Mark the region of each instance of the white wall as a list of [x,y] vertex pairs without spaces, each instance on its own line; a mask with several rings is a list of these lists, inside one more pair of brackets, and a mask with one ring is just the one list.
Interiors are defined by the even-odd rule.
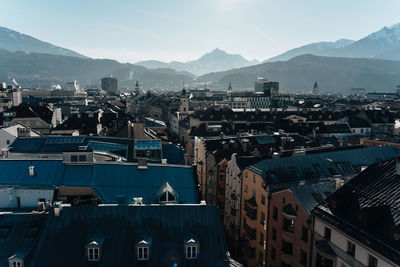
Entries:
[[[331,242],[345,252],[347,251],[347,241],[354,243],[356,247],[355,252],[355,259],[368,267],[368,259],[369,255],[371,255],[378,259],[378,267],[387,267],[400,266],[400,265],[394,265],[394,263],[389,263],[389,261],[379,254],[369,248],[369,247],[362,244],[353,238],[347,235],[335,228],[316,218],[315,217],[314,232],[315,232],[324,237],[325,230],[325,226],[331,229]],[[341,262],[342,261],[338,260],[338,267],[341,267]]]
[[43,198],[47,201],[52,202],[53,198],[54,190],[52,189],[40,189],[20,188],[4,187],[0,187],[0,208],[17,208],[18,203],[17,198],[18,197],[20,198],[21,208],[34,207],[38,206],[39,199]]

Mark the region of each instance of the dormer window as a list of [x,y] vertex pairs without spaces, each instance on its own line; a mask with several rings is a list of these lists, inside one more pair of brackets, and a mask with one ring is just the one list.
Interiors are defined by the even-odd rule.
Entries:
[[23,261],[21,260],[15,260],[11,262],[10,261],[9,266],[12,267],[23,267]]
[[137,260],[141,261],[145,261],[149,260],[150,250],[151,242],[151,238],[149,238],[145,240],[142,240],[136,244],[136,250]]
[[24,265],[24,256],[20,255],[19,254],[21,253],[17,253],[12,256],[8,258],[9,263],[9,267],[23,267]]
[[93,241],[89,243],[87,247],[87,251],[88,261],[99,261],[101,254],[101,242],[95,241]]
[[186,259],[196,259],[198,258],[199,250],[199,242],[198,240],[194,238],[191,238],[185,241],[185,253]]
[[160,204],[161,203],[177,203],[177,194],[174,189],[170,186],[168,182],[165,182],[163,186],[162,185],[157,195]]

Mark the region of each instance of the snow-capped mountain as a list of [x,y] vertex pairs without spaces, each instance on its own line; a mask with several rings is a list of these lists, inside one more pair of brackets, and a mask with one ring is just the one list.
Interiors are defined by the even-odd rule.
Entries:
[[67,56],[71,56],[83,58],[87,58],[86,56],[82,55],[71,50],[56,46],[46,42],[44,42],[28,35],[23,34],[9,29],[4,27],[0,27],[0,49],[6,50],[11,52],[20,51],[27,53],[33,53],[31,52],[49,54]]
[[243,67],[252,65],[259,64],[259,61],[255,60],[250,61],[238,54],[230,54],[217,48],[212,51],[203,55],[203,56],[196,60],[185,62],[181,62],[173,61],[169,63],[153,60],[138,62],[134,64],[150,68],[171,68],[180,71],[187,71],[197,75],[200,75],[211,72],[222,71],[230,69]]
[[326,50],[331,49],[341,48],[349,45],[353,43],[354,42],[353,40],[345,39],[340,39],[334,42],[321,42],[313,43],[296,48],[287,51],[277,56],[270,58],[264,62],[268,62],[285,61],[300,55],[309,54],[313,54],[318,55],[322,53]]
[[378,31],[370,34],[363,38],[357,41],[353,41],[342,39],[334,43],[329,43],[325,42],[319,43],[315,43],[290,50],[282,54],[267,60],[269,62],[287,60],[299,55],[308,54],[323,56],[359,58],[375,58],[393,60],[400,60],[400,22],[390,27],[384,27]]

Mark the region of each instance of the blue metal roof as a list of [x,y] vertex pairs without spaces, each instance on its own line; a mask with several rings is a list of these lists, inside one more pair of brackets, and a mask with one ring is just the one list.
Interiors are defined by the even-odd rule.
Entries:
[[136,140],[124,138],[103,137],[83,136],[48,136],[46,137],[32,137],[16,138],[10,146],[10,152],[15,153],[43,153],[47,154],[56,153],[61,153],[64,151],[71,151],[78,150],[80,146],[87,146],[93,150],[112,153],[125,157],[130,162],[135,161],[134,156],[134,149],[161,149],[163,158],[167,159],[167,162],[171,164],[184,164],[184,151],[182,148],[171,143],[163,143],[159,140]]
[[[143,170],[138,169],[138,164],[112,163],[98,163],[83,165],[77,165],[65,164],[60,160],[8,160],[0,160],[0,185],[5,186],[39,186],[92,187],[96,194],[101,199],[103,203],[117,203],[120,197],[124,196],[126,203],[132,203],[134,197],[143,197],[144,203],[157,203],[157,192],[164,183],[168,182],[178,194],[178,201],[181,203],[198,203],[199,201],[191,167],[187,166],[157,165],[148,165],[147,169]],[[35,167],[35,176],[29,176],[29,171],[28,167],[32,165]]]
[[197,192],[193,177],[193,172],[191,167],[157,166],[149,166],[144,170],[140,170],[137,165],[103,164],[95,164],[93,174],[93,183],[95,192],[101,196],[104,203],[117,203],[117,196],[124,196],[128,203],[132,202],[133,197],[143,197],[144,203],[154,203],[158,202],[157,198],[157,192],[164,183],[167,181],[178,194],[178,201],[184,203],[198,203]]
[[[0,185],[12,185],[35,186],[51,186],[60,184],[62,180],[62,175],[64,166],[61,161],[32,160],[0,160]],[[28,167],[32,165],[35,166],[34,171],[35,172],[34,176],[30,176]]]

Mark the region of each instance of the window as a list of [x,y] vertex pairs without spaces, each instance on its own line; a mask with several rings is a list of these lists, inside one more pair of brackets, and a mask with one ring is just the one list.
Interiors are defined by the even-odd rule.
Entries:
[[140,260],[148,260],[149,258],[149,247],[147,246],[138,246],[137,249],[137,259]]
[[71,155],[71,162],[78,162],[78,156],[76,155]]
[[294,222],[295,221],[291,220],[284,218],[283,223],[283,229],[284,231],[293,233],[294,231]]
[[273,209],[273,218],[276,222],[278,219],[278,211],[277,207],[274,206]]
[[263,263],[263,254],[260,250],[259,253],[259,258],[258,262],[261,266]]
[[307,264],[307,253],[305,251],[301,250],[300,253],[300,263],[304,266],[308,265]]
[[6,142],[8,146],[10,144],[10,140],[8,140]]
[[276,240],[277,232],[275,228],[273,226],[272,229],[272,238],[275,242]]
[[353,257],[355,256],[355,244],[349,241],[347,243],[347,253]]
[[260,222],[263,226],[265,223],[265,213],[263,212],[261,212],[261,220]]
[[160,203],[173,203],[177,202],[177,197],[175,192],[168,182],[165,182],[160,188],[157,194]]
[[246,184],[244,190],[247,194],[248,190],[248,186]]
[[12,267],[23,267],[22,261],[20,260],[16,260],[12,262]]
[[261,195],[261,202],[264,206],[265,204],[265,196],[263,195]]
[[304,226],[302,226],[302,234],[301,239],[305,242],[307,243],[308,241],[308,228]]
[[377,264],[378,262],[377,258],[373,257],[375,256],[369,255],[368,260],[368,267],[376,267],[379,265]]
[[192,238],[185,242],[185,251],[186,259],[196,259],[198,258],[199,248],[199,242]]
[[285,204],[286,200],[285,201],[285,197],[282,198],[282,203]]
[[333,267],[333,260],[329,259],[324,257],[318,253],[317,254],[316,267]]
[[253,183],[256,183],[256,177],[254,173],[253,176]]
[[86,160],[86,155],[79,155],[79,161],[81,162],[85,162]]
[[262,232],[260,232],[260,240],[259,244],[263,246],[264,244],[264,233]]
[[271,247],[271,259],[275,260],[275,257],[276,251],[274,247]]
[[324,234],[325,239],[328,239],[326,240],[331,241],[331,229],[327,227],[325,227]]
[[186,258],[189,259],[196,259],[197,257],[197,246],[189,245],[187,246],[186,247]]
[[100,254],[99,247],[95,246],[90,246],[92,247],[88,247],[88,260],[91,261],[99,261]]
[[293,244],[289,242],[287,242],[284,240],[282,240],[282,250],[285,254],[289,255],[293,255]]

